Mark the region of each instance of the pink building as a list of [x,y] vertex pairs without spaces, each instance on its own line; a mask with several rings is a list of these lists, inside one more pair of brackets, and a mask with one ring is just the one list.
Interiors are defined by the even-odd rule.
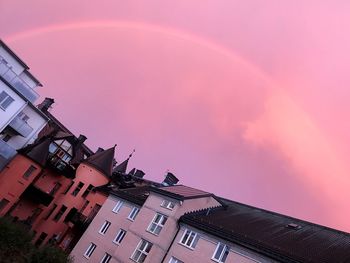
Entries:
[[329,262],[345,263],[350,262],[350,234],[279,214],[220,198],[208,193],[182,185],[176,185],[167,187],[144,187],[126,190],[111,191],[107,200],[89,227],[71,253],[77,263],[90,262],[110,263],[115,262],[152,262],[181,263],[185,262],[250,263],[292,262],[299,263],[308,262],[312,263]]
[[187,212],[195,210],[199,208],[207,208],[220,206],[220,203],[215,196],[209,193],[189,187],[181,185],[170,186],[158,188],[154,187],[145,187],[127,190],[113,191],[87,230],[71,253],[77,262],[161,262],[166,256],[176,234],[179,230],[178,219]]
[[46,114],[50,120],[39,134],[39,138],[34,142],[18,150],[18,154],[0,171],[0,216],[6,216],[24,225],[34,233],[33,241],[38,247],[47,243],[54,244],[68,251],[73,247],[105,201],[109,195],[100,190],[114,184],[114,189],[134,187],[138,185],[144,185],[157,184],[143,179],[142,171],[133,169],[131,174],[126,174],[128,161],[131,156],[119,165],[115,165],[115,146],[105,150],[100,148],[94,153],[84,144],[86,137],[82,135],[76,137],[48,111],[54,100],[46,98],[39,106],[42,112]]

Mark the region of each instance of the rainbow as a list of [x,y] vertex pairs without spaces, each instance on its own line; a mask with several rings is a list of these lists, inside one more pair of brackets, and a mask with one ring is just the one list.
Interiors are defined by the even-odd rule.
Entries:
[[93,28],[114,29],[124,29],[132,31],[141,31],[155,33],[164,35],[178,39],[191,42],[195,44],[209,49],[229,59],[239,63],[260,78],[273,86],[272,81],[262,70],[231,50],[210,40],[173,28],[160,26],[152,24],[138,22],[124,21],[84,21],[86,22],[81,22],[62,24],[54,24],[21,32],[5,37],[6,42],[11,43],[24,40],[29,38],[54,32],[76,30],[84,30]]

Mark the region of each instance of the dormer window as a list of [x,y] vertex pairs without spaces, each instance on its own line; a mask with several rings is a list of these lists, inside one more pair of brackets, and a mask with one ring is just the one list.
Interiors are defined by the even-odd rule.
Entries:
[[62,139],[64,140],[57,140],[51,143],[49,147],[49,150],[51,158],[51,163],[55,165],[58,169],[63,170],[64,170],[67,165],[69,165],[69,163],[72,158],[73,153],[72,149],[72,145],[66,140]]
[[173,209],[175,206],[174,202],[172,202],[168,200],[163,200],[162,204],[161,202],[161,207],[168,208],[166,209],[172,210],[173,210]]

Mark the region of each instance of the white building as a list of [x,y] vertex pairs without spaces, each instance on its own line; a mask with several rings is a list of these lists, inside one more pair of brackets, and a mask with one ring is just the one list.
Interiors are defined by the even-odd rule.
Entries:
[[41,86],[40,82],[29,72],[29,68],[4,42],[0,40],[0,171],[4,168],[9,161],[17,154],[16,150],[21,148],[34,141],[40,131],[47,124],[48,117],[35,107],[33,103],[40,97],[35,90],[39,86]]

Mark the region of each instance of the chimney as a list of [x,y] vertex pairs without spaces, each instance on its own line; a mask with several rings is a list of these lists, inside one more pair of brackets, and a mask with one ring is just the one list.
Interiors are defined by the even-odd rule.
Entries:
[[48,98],[46,97],[43,102],[41,102],[38,106],[39,109],[43,111],[48,111],[50,107],[51,107],[54,102],[54,99],[50,98]]
[[84,143],[87,138],[85,135],[80,134],[78,138],[79,143],[82,143],[80,144]]
[[138,168],[134,173],[133,175],[134,177],[143,178],[143,177],[145,174],[142,170],[138,170]]
[[103,152],[105,150],[103,148],[99,147],[98,148],[95,153]]
[[167,172],[167,173],[164,180],[163,179],[162,185],[167,186],[171,186],[177,184],[179,180],[175,175],[169,172]]

